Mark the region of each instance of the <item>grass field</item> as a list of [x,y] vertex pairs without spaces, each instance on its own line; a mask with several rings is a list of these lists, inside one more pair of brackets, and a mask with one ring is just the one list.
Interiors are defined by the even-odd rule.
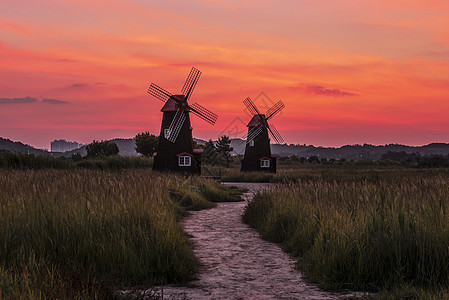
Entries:
[[209,199],[217,201],[232,201],[236,199],[227,189],[215,182],[200,178],[189,178],[143,170],[101,171],[94,170],[0,170],[0,299],[37,299],[41,298],[80,299],[103,298],[111,297],[114,290],[125,287],[144,286],[148,287],[156,284],[186,282],[196,276],[198,261],[194,256],[188,238],[177,223],[186,213],[186,209],[201,209],[215,206]]
[[[272,191],[257,195],[247,208],[244,217],[245,221],[258,230],[266,240],[282,244],[283,248],[298,257],[298,266],[310,280],[329,290],[360,290],[380,292],[384,295],[418,296],[439,298],[449,296],[447,289],[449,285],[449,173],[448,169],[432,170],[394,169],[367,169],[316,168],[307,170],[298,170],[294,180],[280,185]],[[279,178],[291,178],[295,170],[281,171],[275,175]]]
[[[179,225],[179,220],[190,210],[209,208],[215,205],[212,201],[236,201],[235,195],[220,184],[205,178],[163,174],[146,169],[98,170],[79,169],[71,170],[0,170],[0,299],[13,299],[66,298],[71,299],[110,298],[116,289],[186,282],[196,277],[198,261],[193,254],[189,240]],[[265,239],[282,244],[285,250],[295,255],[298,260],[298,268],[305,272],[308,279],[329,290],[362,290],[380,292],[381,297],[397,297],[448,298],[449,279],[449,169],[421,169],[375,168],[335,166],[327,167],[280,168],[277,174],[241,173],[236,169],[221,170],[223,179],[238,181],[262,181],[280,183],[275,190],[257,195],[246,210],[244,220],[259,231]]]

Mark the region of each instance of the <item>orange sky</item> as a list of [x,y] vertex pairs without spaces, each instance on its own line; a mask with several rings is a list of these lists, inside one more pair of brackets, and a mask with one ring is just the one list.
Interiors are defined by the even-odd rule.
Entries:
[[[192,115],[195,138],[215,139],[222,133],[237,137],[242,136],[249,118],[244,111],[243,100],[247,97],[256,98],[262,90],[275,102],[282,99],[286,106],[282,114],[273,118],[273,122],[287,143],[338,146],[349,144],[383,144],[396,143],[419,145],[435,142],[449,142],[449,2],[445,0],[338,0],[201,0],[185,1],[111,0],[99,1],[77,0],[17,0],[0,2],[0,136],[42,148],[49,148],[50,141],[60,138],[89,144],[93,139],[129,138],[145,130],[159,135],[162,103],[146,93],[149,83],[154,82],[173,93],[179,93],[191,67],[195,66],[204,72],[191,99],[220,115],[214,127]],[[254,100],[264,110],[271,103]]]

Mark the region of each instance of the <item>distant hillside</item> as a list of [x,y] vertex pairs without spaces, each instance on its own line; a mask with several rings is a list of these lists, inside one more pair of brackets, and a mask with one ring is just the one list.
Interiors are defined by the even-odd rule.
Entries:
[[[53,153],[46,150],[37,149],[29,145],[24,144],[20,142],[16,142],[6,139],[0,137],[0,149],[14,152],[23,153],[27,153],[37,155],[44,155],[56,157],[69,157],[75,153],[79,153],[83,156],[87,155],[86,146],[83,146],[77,149],[71,151],[63,152],[57,152]],[[137,152],[135,150],[135,143],[133,139],[113,139],[112,142],[116,143],[119,148],[119,154],[122,156],[138,156]]]
[[381,159],[381,156],[389,151],[398,152],[403,151],[407,153],[417,153],[422,156],[437,155],[449,155],[449,144],[441,143],[434,143],[428,145],[416,147],[396,144],[392,144],[381,146],[367,145],[369,144],[359,145],[348,145],[338,148],[328,147],[330,148],[320,147],[316,147],[311,145],[307,146],[303,145],[272,145],[271,148],[273,153],[283,157],[287,156],[296,155],[299,157],[304,157],[317,156],[321,158],[355,160],[364,159],[377,160]]
[[24,144],[20,142],[15,142],[8,139],[5,139],[0,137],[0,149],[2,150],[6,150],[14,152],[27,153],[37,155],[49,155],[51,154],[47,150],[37,149],[29,145]]
[[[357,160],[362,159],[379,160],[383,154],[389,151],[398,152],[404,151],[407,153],[417,153],[422,156],[435,155],[449,155],[449,144],[443,143],[433,143],[431,144],[417,147],[394,144],[379,146],[370,145],[366,144],[362,145],[347,145],[339,148],[327,147],[317,147],[310,145],[277,144],[271,145],[272,153],[284,157],[294,155],[301,157],[317,156],[321,158],[336,159]],[[57,157],[63,156],[69,157],[74,153],[79,153],[83,156],[87,155],[86,146],[68,152],[60,153],[52,153],[45,150],[38,149],[20,142],[14,142],[8,139],[0,138],[0,149],[4,149],[16,152],[29,153],[37,155],[49,155]],[[112,142],[116,143],[119,148],[119,154],[123,156],[137,156],[134,139],[113,139]],[[245,140],[237,139],[231,139],[231,145],[234,149],[230,154],[237,155],[243,155],[245,148]],[[199,144],[203,144],[207,141],[193,138]]]
[[[339,148],[329,147],[317,147],[310,145],[277,144],[271,145],[272,153],[283,157],[295,155],[299,157],[305,157],[316,156],[321,158],[355,160],[364,159],[377,160],[381,159],[381,156],[389,151],[398,152],[404,151],[407,153],[418,153],[422,156],[435,155],[449,155],[449,144],[443,143],[433,143],[431,144],[417,147],[394,144],[379,146],[370,145],[366,144],[362,145],[347,145]],[[234,148],[232,154],[237,155],[243,155],[245,148],[245,141],[240,139],[233,139],[230,146]]]
[[[123,139],[117,138],[119,139],[114,139],[109,141],[116,143],[119,149],[119,155],[124,156],[138,156],[138,154],[135,150],[135,143],[134,139],[130,138],[131,139]],[[70,151],[62,153],[58,153],[55,155],[60,156],[70,157],[72,154],[76,153],[80,153],[82,157],[87,155],[87,153],[86,146],[82,146],[84,147]]]

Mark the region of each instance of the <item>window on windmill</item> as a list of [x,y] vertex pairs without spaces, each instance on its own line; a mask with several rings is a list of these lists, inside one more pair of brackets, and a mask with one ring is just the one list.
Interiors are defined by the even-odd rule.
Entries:
[[266,159],[264,159],[260,161],[260,167],[265,168],[269,168],[270,166],[270,160]]
[[169,132],[170,134],[169,128],[165,128],[164,131],[164,136],[167,140],[169,137]]
[[178,158],[178,162],[179,166],[191,166],[191,157],[186,155],[187,156],[179,156]]
[[254,145],[254,140],[250,140],[249,145],[251,147],[255,146]]

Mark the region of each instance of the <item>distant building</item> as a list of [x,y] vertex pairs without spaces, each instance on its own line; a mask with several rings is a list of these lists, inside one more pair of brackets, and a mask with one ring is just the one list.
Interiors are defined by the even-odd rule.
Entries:
[[75,142],[70,142],[63,140],[53,140],[55,141],[51,142],[51,152],[64,152],[71,151],[77,149],[78,149],[83,146],[82,144]]

